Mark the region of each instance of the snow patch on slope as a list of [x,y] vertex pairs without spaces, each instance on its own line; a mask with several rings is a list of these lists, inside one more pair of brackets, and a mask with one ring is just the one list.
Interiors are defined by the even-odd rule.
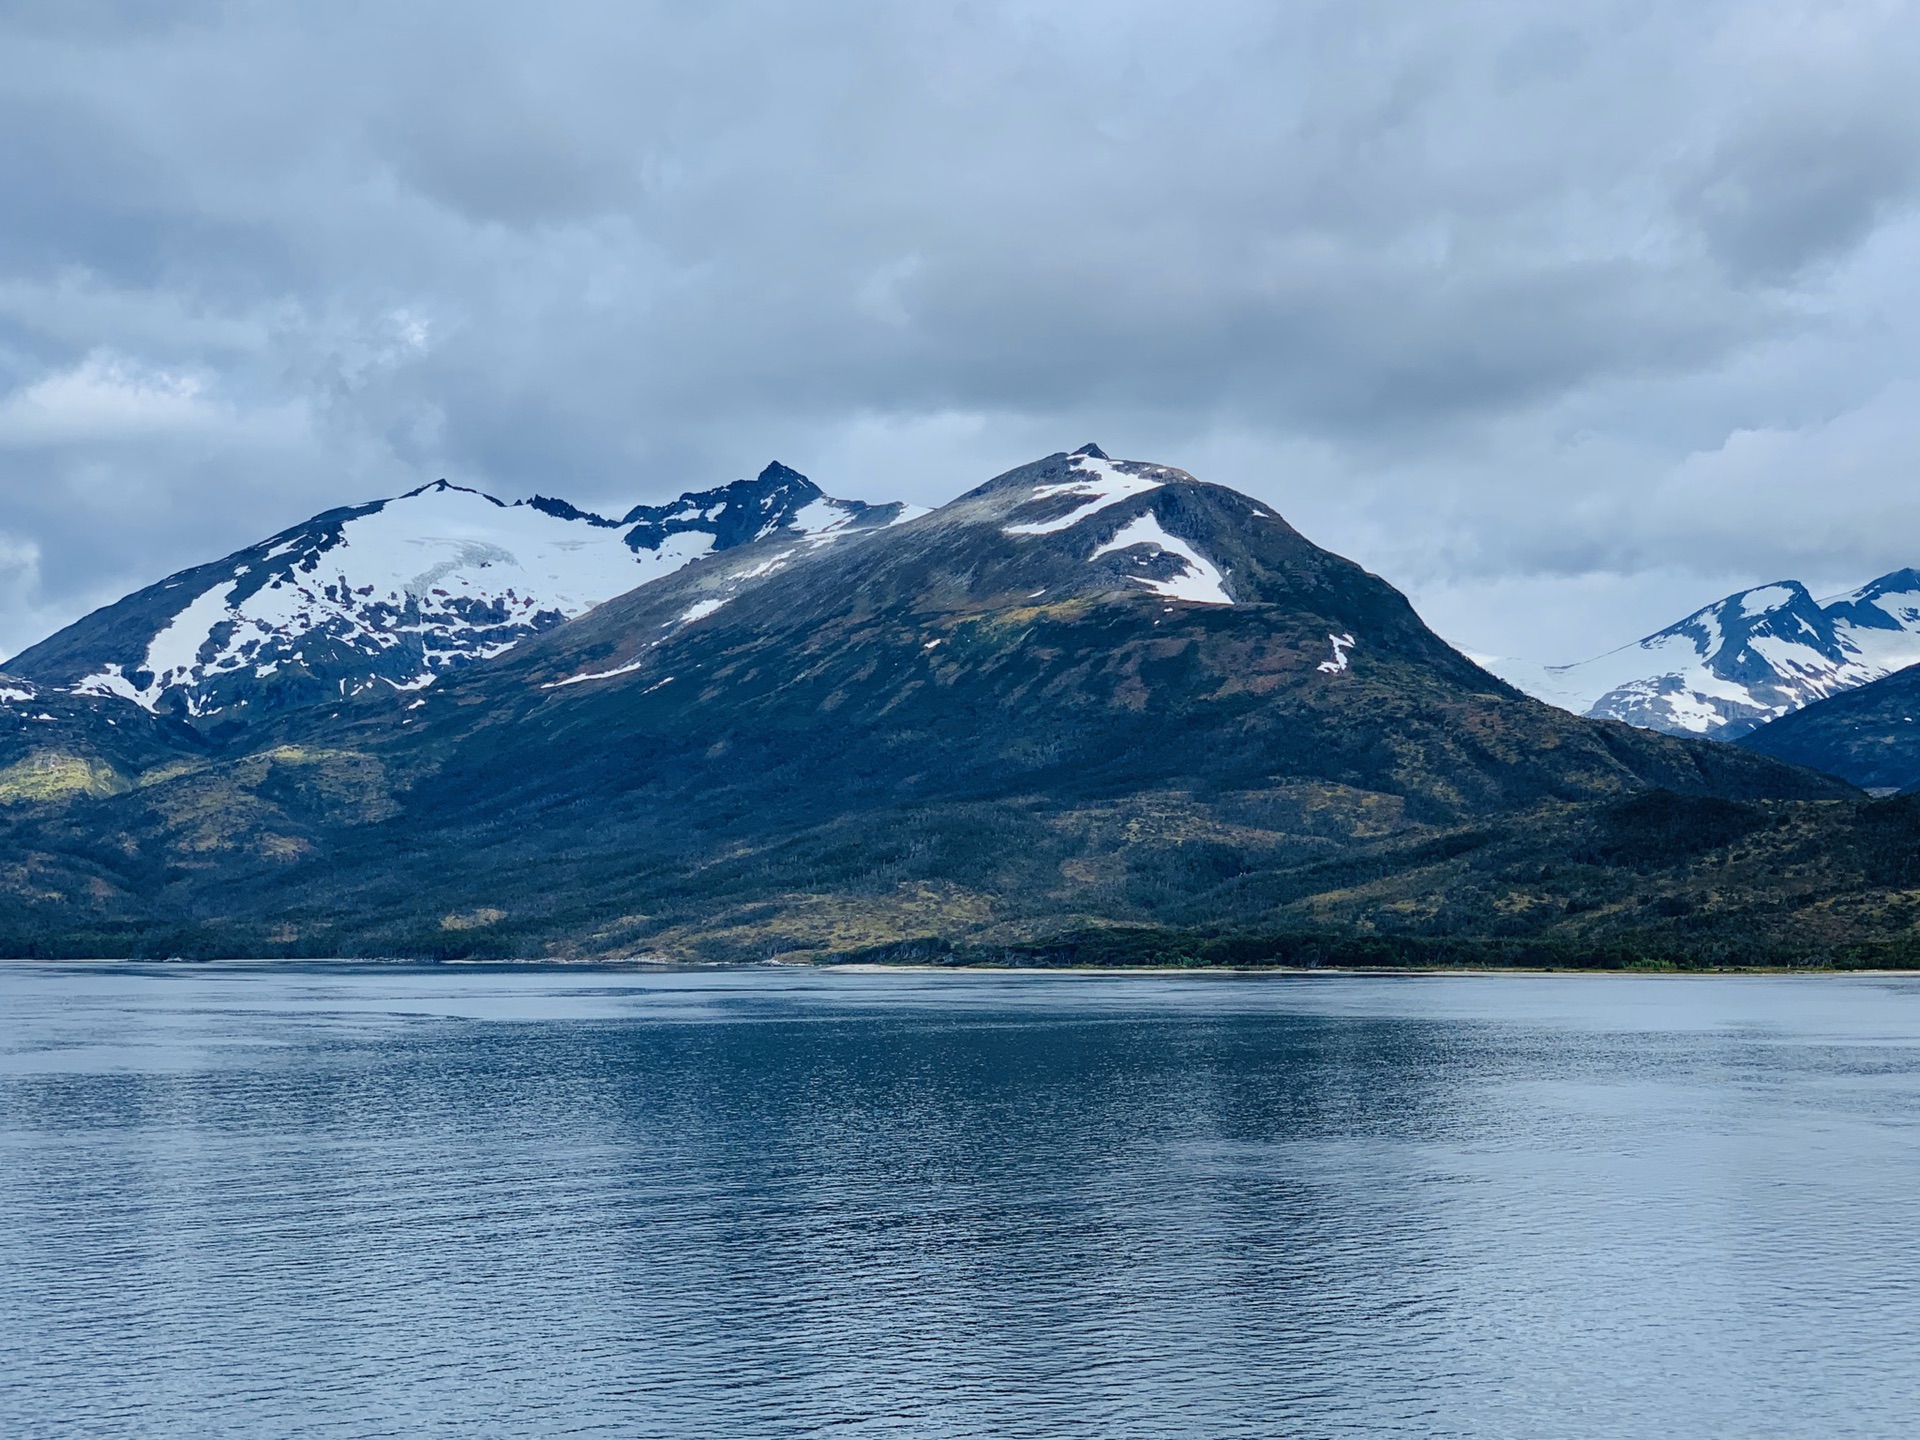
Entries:
[[[572,617],[619,593],[678,569],[712,550],[715,537],[699,530],[671,534],[656,549],[630,549],[617,529],[584,524],[523,504],[510,506],[458,487],[436,485],[343,520],[336,534],[283,541],[198,595],[153,638],[136,668],[109,664],[73,686],[82,693],[117,694],[155,710],[168,691],[183,691],[188,714],[210,713],[200,685],[244,669],[263,679],[287,663],[305,661],[307,648],[350,649],[391,661],[377,678],[398,689],[419,688],[450,665],[500,654],[526,635]],[[271,575],[264,583],[248,580],[259,569]]]
[[1743,616],[1753,618],[1783,608],[1790,604],[1796,596],[1796,587],[1778,584],[1759,587],[1743,593],[1738,597]]
[[844,528],[856,518],[857,511],[846,503],[823,496],[811,502],[797,511],[791,519],[792,528],[806,535],[827,534]]
[[1329,634],[1328,638],[1332,648],[1331,658],[1318,664],[1316,668],[1320,673],[1335,674],[1345,672],[1349,667],[1349,658],[1348,653],[1357,643],[1355,637],[1350,633]]
[[1224,577],[1221,571],[1187,542],[1166,532],[1151,511],[1132,519],[1108,541],[1095,549],[1089,560],[1138,546],[1150,546],[1183,562],[1183,573],[1169,578],[1129,577],[1153,592],[1166,598],[1211,605],[1232,605],[1234,601],[1224,588]]
[[646,661],[642,658],[621,666],[602,671],[581,673],[555,681],[542,684],[540,688],[544,690],[558,689],[587,682],[613,678],[633,673],[642,668]]
[[1059,517],[1041,522],[1008,526],[1002,532],[1013,537],[1055,533],[1070,528],[1091,515],[1131,497],[1160,488],[1165,482],[1159,479],[1127,472],[1118,468],[1121,462],[1076,453],[1067,462],[1080,472],[1075,480],[1037,486],[1030,494],[1029,502],[1066,496],[1085,499],[1085,503]]

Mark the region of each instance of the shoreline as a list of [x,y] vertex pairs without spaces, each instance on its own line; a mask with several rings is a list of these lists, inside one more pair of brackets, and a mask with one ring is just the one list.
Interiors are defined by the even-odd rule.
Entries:
[[1352,966],[1060,966],[887,964],[871,962],[831,962],[817,965],[775,961],[762,963],[783,968],[866,974],[901,972],[930,973],[977,973],[1187,976],[1193,975],[1370,977],[1471,976],[1609,976],[1633,978],[1661,978],[1767,976],[1920,976],[1920,970],[1795,966],[1635,967],[1405,966],[1360,967]]
[[770,971],[858,975],[913,974],[1124,976],[1151,978],[1202,976],[1372,978],[1607,976],[1625,978],[1852,977],[1873,978],[1920,977],[1920,968],[1766,965],[1738,966],[1629,965],[1608,967],[1491,965],[1371,966],[1199,965],[1033,965],[978,963],[771,960],[723,962],[627,957],[580,959],[537,957],[440,959],[419,957],[224,957],[207,959],[180,957],[0,957],[0,970],[26,966],[133,967],[189,970],[222,967],[327,967],[424,971],[509,969],[637,973],[700,973]]

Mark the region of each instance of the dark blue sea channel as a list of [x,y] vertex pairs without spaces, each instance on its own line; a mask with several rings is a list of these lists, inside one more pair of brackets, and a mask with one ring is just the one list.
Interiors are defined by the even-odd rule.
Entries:
[[0,968],[0,1428],[5,1436],[1157,1436],[1834,1437],[1920,1434],[1920,981],[1876,978],[1082,976],[973,973],[625,972],[566,969],[14,964]]

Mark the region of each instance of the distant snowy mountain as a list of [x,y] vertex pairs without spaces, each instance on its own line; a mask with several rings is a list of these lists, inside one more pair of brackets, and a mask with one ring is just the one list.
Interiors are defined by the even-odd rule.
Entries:
[[1666,733],[1730,740],[1815,701],[1849,690],[1920,662],[1920,572],[1902,568],[1844,595],[1816,601],[1799,582],[1785,581],[1736,593],[1637,643],[1575,665],[1545,666],[1514,659],[1483,659],[1485,667],[1535,697],[1585,716],[1614,719]]
[[524,639],[707,555],[780,532],[821,538],[891,524],[906,508],[831,499],[800,473],[775,463],[758,476],[658,506],[638,506],[616,521],[543,496],[510,504],[442,480],[388,500],[330,511],[223,559],[175,575],[84,618],[8,661],[9,683],[121,698],[201,724],[241,722],[260,713],[352,694],[377,686],[415,690],[457,666],[499,654]]

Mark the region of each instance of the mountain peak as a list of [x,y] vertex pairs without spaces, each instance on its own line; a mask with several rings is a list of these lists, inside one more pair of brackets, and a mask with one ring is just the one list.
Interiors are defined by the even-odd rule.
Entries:
[[808,477],[783,463],[776,460],[771,462],[757,475],[757,483],[764,485],[798,485],[817,490]]
[[1799,581],[1781,580],[1754,587],[1731,596],[1720,603],[1722,608],[1738,603],[1741,617],[1753,618],[1791,609],[1802,604],[1818,608],[1811,594]]
[[1112,459],[1097,444],[1089,443],[1072,452],[1073,455],[1082,456],[1098,459]]
[[1881,576],[1854,591],[1822,602],[1823,609],[1865,631],[1902,631],[1920,628],[1920,570],[1903,568]]
[[618,522],[544,495],[511,504],[441,478],[391,499],[326,512],[226,557],[172,576],[86,617],[14,658],[12,664],[41,687],[130,700],[148,710],[231,727],[270,711],[341,699],[381,686],[417,690],[447,671],[497,654],[625,592],[712,554],[780,531],[815,537],[890,524],[905,507],[831,499],[802,474],[774,461],[757,478],[683,496],[669,505],[636,507]]
[[1580,664],[1542,667],[1504,659],[1489,662],[1496,673],[1537,697],[1593,718],[1607,718],[1669,733],[1732,740],[1812,702],[1875,680],[1920,660],[1920,572],[1905,570],[1891,573],[1854,592],[1821,602],[1798,580],[1780,580],[1732,594],[1637,642]]
[[403,493],[394,499],[412,499],[424,496],[453,493],[475,496],[501,508],[507,508],[506,503],[489,494],[468,486],[456,485],[443,477]]
[[1904,567],[1880,576],[1865,587],[1863,593],[1911,592],[1920,590],[1920,569]]
[[632,527],[625,540],[633,549],[657,549],[675,535],[698,530],[712,533],[714,550],[723,550],[783,531],[812,535],[890,524],[906,515],[903,504],[876,505],[830,498],[805,475],[775,460],[766,466],[754,480],[741,479],[705,492],[688,492],[667,505],[634,507],[621,522]]

